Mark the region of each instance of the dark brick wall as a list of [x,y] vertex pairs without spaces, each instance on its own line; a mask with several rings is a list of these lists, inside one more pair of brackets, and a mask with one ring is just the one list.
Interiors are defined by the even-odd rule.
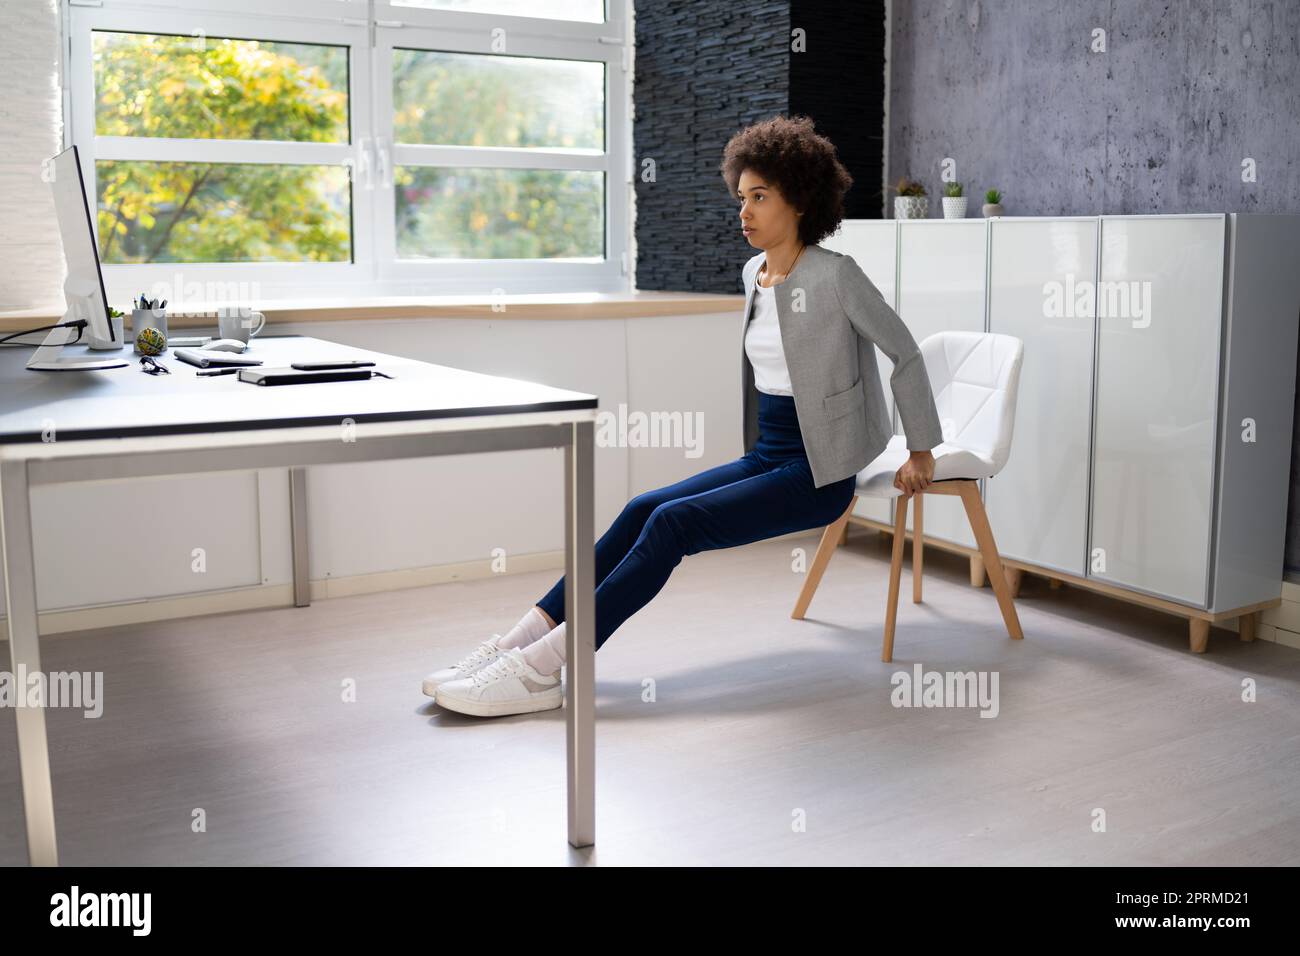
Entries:
[[[806,113],[835,144],[856,182],[849,196],[849,216],[879,217],[882,154],[883,4],[877,0],[850,4],[815,3],[810,0],[768,0],[732,5],[695,0],[637,1],[636,14],[633,140],[636,204],[636,282],[638,289],[729,293],[742,292],[741,267],[754,252],[738,231],[738,209],[718,171],[725,143],[738,129],[776,114]],[[791,28],[805,29],[807,53],[791,53]],[[642,173],[645,159],[655,160],[655,182],[645,182]],[[879,81],[858,81],[862,73],[880,77]]]
[[855,180],[845,199],[845,216],[851,219],[882,219],[882,179],[884,148],[885,22],[883,2],[828,3],[823,0],[791,0],[791,28],[806,30],[807,48],[805,53],[792,53],[790,63],[790,112],[813,116],[819,131],[835,144],[840,158]]

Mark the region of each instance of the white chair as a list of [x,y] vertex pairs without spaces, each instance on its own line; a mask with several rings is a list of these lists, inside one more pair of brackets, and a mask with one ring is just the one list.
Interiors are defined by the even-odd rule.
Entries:
[[[943,442],[931,450],[935,459],[933,482],[914,496],[913,563],[913,602],[921,601],[923,536],[922,503],[925,494],[957,495],[961,498],[1009,634],[1012,639],[1023,639],[1009,581],[1002,565],[979,492],[978,479],[997,475],[1010,455],[1023,346],[1021,339],[1002,334],[947,331],[928,336],[920,345],[943,428]],[[858,496],[897,498],[887,610],[881,661],[891,662],[906,525],[907,497],[893,485],[895,474],[909,457],[905,434],[893,435],[884,451],[857,475],[856,493],[843,515],[826,528],[791,617],[802,620],[828,563],[844,533]]]

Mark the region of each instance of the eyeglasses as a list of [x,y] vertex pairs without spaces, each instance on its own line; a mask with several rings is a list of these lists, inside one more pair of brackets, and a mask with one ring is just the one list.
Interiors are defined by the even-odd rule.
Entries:
[[166,374],[170,374],[169,369],[158,363],[150,356],[145,355],[141,357],[140,362],[142,367],[141,370],[147,374],[156,375],[160,373]]

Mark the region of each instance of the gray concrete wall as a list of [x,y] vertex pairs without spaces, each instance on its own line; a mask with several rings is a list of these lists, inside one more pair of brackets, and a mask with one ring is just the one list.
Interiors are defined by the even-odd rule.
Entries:
[[[1008,215],[1066,215],[1207,212],[1300,212],[1300,3],[1295,0],[1169,0],[893,0],[889,182],[906,174],[923,180],[931,195],[930,216],[941,216],[940,162],[951,156],[976,216],[986,187],[1002,188]],[[1242,183],[1242,160],[1256,160],[1257,183]],[[1093,29],[1105,30],[1106,52],[1092,52]]]

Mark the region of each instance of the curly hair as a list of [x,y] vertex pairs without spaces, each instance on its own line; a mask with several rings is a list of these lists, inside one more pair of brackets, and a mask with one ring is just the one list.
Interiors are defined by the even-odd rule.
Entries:
[[835,146],[829,139],[815,132],[812,118],[802,115],[787,117],[778,115],[740,130],[726,143],[720,168],[732,197],[736,196],[740,176],[747,169],[775,184],[786,201],[803,214],[797,222],[800,242],[811,245],[834,233],[844,216],[843,199],[854,180],[838,158]]

